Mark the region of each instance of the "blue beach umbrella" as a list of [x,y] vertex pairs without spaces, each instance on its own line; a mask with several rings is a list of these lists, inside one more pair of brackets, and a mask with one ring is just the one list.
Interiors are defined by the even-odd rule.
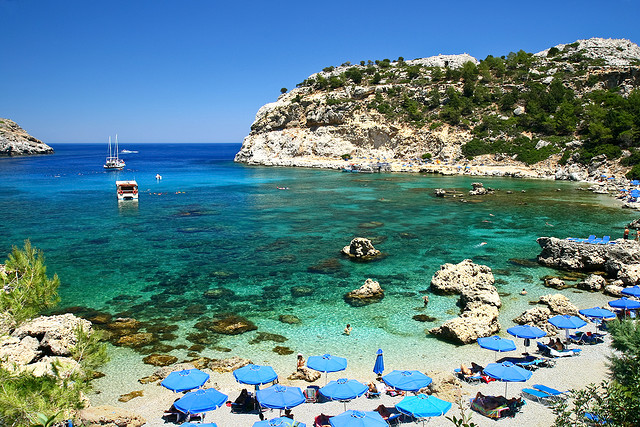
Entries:
[[228,396],[211,387],[210,389],[202,389],[190,392],[174,403],[174,407],[185,414],[194,414],[206,412],[214,410],[224,404],[227,400]]
[[[368,389],[368,387],[359,381],[351,379],[342,378],[331,382],[318,390],[322,395],[332,400],[351,400],[364,394]],[[346,409],[346,401],[345,403],[345,411]]]
[[269,420],[259,421],[254,423],[252,427],[306,427],[306,424],[298,422],[286,417],[281,417],[275,418]]
[[497,363],[489,364],[483,371],[485,374],[495,379],[505,382],[505,397],[506,399],[508,382],[525,382],[532,376],[532,372],[517,366],[510,362],[503,362],[501,363]]
[[621,292],[623,293],[622,294],[638,298],[640,298],[640,286],[636,285],[632,287],[630,287],[624,288]]
[[477,341],[480,347],[487,349],[492,350],[496,352],[496,360],[497,358],[497,353],[511,351],[516,350],[515,344],[512,340],[499,337],[500,336],[492,336],[490,337],[486,337],[478,338]]
[[194,423],[188,422],[180,425],[180,427],[217,427],[217,424],[213,423]]
[[526,349],[529,344],[531,339],[535,339],[543,337],[547,335],[547,333],[541,329],[534,326],[528,325],[519,325],[507,329],[507,332],[511,335],[517,338],[521,338],[525,339],[524,344]]
[[183,370],[171,372],[160,384],[166,388],[178,392],[182,392],[194,389],[200,387],[211,377],[206,373],[198,369],[189,369],[187,370]]
[[378,375],[381,375],[384,370],[384,367],[383,352],[380,348],[377,352],[376,358],[373,369],[373,372]]
[[629,192],[629,193],[631,197],[636,198],[640,196],[640,190],[636,189],[634,189]]
[[580,318],[576,316],[564,315],[557,315],[547,320],[554,326],[561,329],[565,329],[566,335],[566,340],[569,341],[570,329],[577,329],[581,328],[586,325],[586,322]]
[[452,407],[452,403],[439,399],[434,396],[430,396],[423,394],[419,394],[414,396],[407,396],[398,403],[396,404],[396,408],[402,413],[418,418],[424,418],[440,416],[445,414]]
[[586,317],[597,319],[614,318],[616,317],[615,313],[609,310],[598,307],[591,308],[579,310],[579,313]]
[[640,302],[633,300],[631,300],[625,297],[619,298],[621,299],[611,301],[608,303],[611,307],[618,308],[626,310],[631,310],[640,308]]
[[393,370],[392,372],[382,377],[383,381],[389,386],[399,390],[410,391],[416,391],[429,385],[432,381],[432,379],[423,373],[417,370],[407,371]]
[[264,407],[272,409],[290,409],[305,402],[305,398],[300,388],[298,387],[291,387],[277,384],[256,392],[256,397],[259,404]]
[[377,411],[365,411],[349,410],[329,419],[330,425],[333,427],[387,427],[388,424]]
[[276,380],[278,376],[272,367],[268,366],[263,366],[250,364],[233,371],[233,376],[239,383],[259,386]]
[[345,370],[347,366],[347,359],[342,357],[334,356],[329,354],[325,354],[321,356],[310,356],[307,361],[307,367],[314,370],[327,374],[325,378],[327,382],[329,372],[335,372]]

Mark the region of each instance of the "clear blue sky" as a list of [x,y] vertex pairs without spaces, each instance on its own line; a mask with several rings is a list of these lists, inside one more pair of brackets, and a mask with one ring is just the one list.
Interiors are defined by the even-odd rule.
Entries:
[[443,54],[468,53],[482,60],[489,54],[500,56],[521,49],[533,53],[551,46],[590,37],[625,38],[640,43],[640,0],[587,1],[547,0],[528,1],[389,1],[302,1],[106,0],[0,0],[0,116],[15,120],[30,133],[48,143],[75,142],[106,142],[108,136],[118,133],[121,142],[242,142],[260,105],[276,100],[281,87],[291,88],[324,66],[402,56],[407,59]]

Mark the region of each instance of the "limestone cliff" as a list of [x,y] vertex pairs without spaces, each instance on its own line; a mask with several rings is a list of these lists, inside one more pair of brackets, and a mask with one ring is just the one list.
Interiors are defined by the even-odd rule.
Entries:
[[[393,170],[427,170],[434,165],[455,164],[461,161],[468,165],[518,167],[527,172],[519,175],[566,179],[600,173],[624,173],[630,169],[592,149],[588,154],[601,163],[590,171],[583,151],[581,163],[578,154],[585,140],[587,121],[581,116],[584,104],[591,103],[586,94],[615,88],[624,98],[640,85],[640,47],[628,40],[590,39],[553,47],[533,55],[521,51],[502,58],[488,57],[482,62],[468,55],[442,55],[422,59],[349,63],[314,74],[274,102],[261,107],[234,161],[251,164],[339,168],[345,165],[345,157],[357,162],[390,162]],[[563,122],[564,99],[552,101],[551,107],[529,95],[536,91],[551,99],[559,93],[576,111],[568,123]],[[472,152],[481,140],[485,151]],[[501,150],[501,142],[514,145]]]
[[41,154],[51,154],[55,151],[49,146],[29,134],[17,124],[11,120],[0,117],[0,156],[17,156]]

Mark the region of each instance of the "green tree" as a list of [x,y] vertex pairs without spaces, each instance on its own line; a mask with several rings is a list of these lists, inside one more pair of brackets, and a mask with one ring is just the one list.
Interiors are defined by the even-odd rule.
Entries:
[[373,76],[372,80],[372,84],[377,85],[375,84],[379,84],[382,79],[382,76],[379,74],[381,73],[376,72]]
[[442,80],[443,76],[442,69],[439,67],[434,67],[431,72],[431,77],[432,81],[437,82],[441,80]]
[[59,300],[57,289],[60,283],[58,276],[54,275],[51,279],[47,277],[46,272],[45,259],[42,251],[32,247],[30,241],[26,239],[23,250],[14,246],[5,263],[5,271],[0,273],[0,278],[5,292],[0,292],[0,310],[9,313],[18,323],[31,318],[43,311],[54,306]]
[[345,71],[345,76],[357,84],[361,83],[363,77],[362,73],[360,69],[356,67],[352,67]]
[[284,87],[280,89],[280,92],[283,94],[287,92],[288,90],[288,89]]

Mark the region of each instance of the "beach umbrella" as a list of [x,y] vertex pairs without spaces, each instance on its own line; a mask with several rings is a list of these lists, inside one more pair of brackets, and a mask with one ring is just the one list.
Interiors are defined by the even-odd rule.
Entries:
[[[332,400],[351,400],[364,394],[368,389],[368,387],[359,381],[351,379],[342,378],[331,382],[318,390],[322,395]],[[345,403],[345,411],[346,409],[346,401]]]
[[180,425],[180,427],[217,427],[217,424],[213,423],[194,423],[188,422]]
[[305,398],[300,388],[277,384],[256,392],[256,397],[259,404],[264,407],[272,409],[290,409],[305,402]]
[[495,379],[505,382],[505,399],[507,396],[507,387],[509,382],[525,382],[532,376],[532,372],[517,366],[510,362],[504,362],[500,363],[493,363],[488,365],[483,371],[485,374]]
[[392,372],[382,377],[383,381],[389,386],[399,390],[410,391],[416,391],[429,385],[432,381],[432,379],[423,373],[417,370],[407,371],[393,370]]
[[160,384],[166,388],[178,392],[182,392],[194,389],[202,386],[209,378],[209,374],[195,368],[193,369],[183,370],[171,372]]
[[531,339],[535,339],[543,337],[547,335],[547,333],[541,329],[534,326],[528,325],[519,325],[507,329],[507,332],[511,335],[517,338],[521,338],[525,339],[524,344],[527,348]]
[[640,302],[626,298],[626,297],[619,298],[621,299],[611,301],[607,304],[612,307],[617,308],[624,310],[625,314],[626,319],[626,310],[635,310],[640,308]]
[[615,318],[616,317],[615,313],[609,310],[598,307],[594,307],[592,308],[579,310],[579,313],[587,317],[597,319]]
[[638,298],[640,298],[640,286],[636,285],[632,287],[630,287],[624,288],[621,292],[623,293],[622,294]]
[[629,192],[629,193],[631,197],[636,198],[640,196],[640,190],[636,189],[634,189]]
[[384,370],[384,367],[383,352],[380,348],[377,352],[376,357],[375,364],[374,362],[373,372],[378,375],[381,375]]
[[255,385],[257,390],[259,385],[261,385],[275,381],[278,377],[278,376],[272,367],[250,364],[233,371],[233,376],[239,383],[246,384]]
[[333,427],[387,427],[388,424],[377,411],[365,411],[349,410],[329,419],[330,425]]
[[405,396],[400,402],[395,405],[399,412],[418,418],[427,418],[445,415],[452,406],[452,403],[439,399],[434,396],[430,396],[423,394],[419,394],[414,396]]
[[586,325],[586,322],[580,318],[576,316],[564,315],[557,315],[547,320],[554,326],[561,329],[565,329],[566,335],[566,340],[569,341],[570,329],[577,329],[581,328]]
[[190,392],[185,395],[174,403],[174,407],[181,412],[188,414],[193,414],[202,413],[214,410],[224,404],[227,400],[228,396],[213,388],[203,389]]
[[328,380],[328,372],[335,372],[345,370],[347,366],[347,359],[345,358],[329,355],[331,354],[325,354],[321,356],[310,356],[307,361],[307,367],[314,370],[325,373],[326,375],[325,379]]
[[496,360],[497,358],[497,353],[511,351],[516,350],[515,344],[512,340],[499,337],[500,336],[493,336],[487,337],[478,338],[477,341],[480,347],[491,350],[496,352]]
[[254,423],[252,427],[306,427],[306,424],[298,422],[286,417],[281,417],[275,418],[269,420],[259,421]]

